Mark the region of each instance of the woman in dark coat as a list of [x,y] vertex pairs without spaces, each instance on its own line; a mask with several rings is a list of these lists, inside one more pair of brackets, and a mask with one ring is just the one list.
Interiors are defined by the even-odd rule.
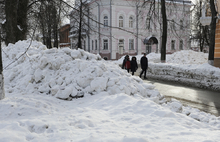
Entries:
[[130,63],[131,63],[131,69],[132,75],[134,75],[134,71],[135,73],[138,68],[138,63],[137,65],[136,57],[132,57],[132,59]]
[[126,63],[129,59],[129,55],[126,55],[124,58],[122,65],[122,69],[125,69],[125,65]]

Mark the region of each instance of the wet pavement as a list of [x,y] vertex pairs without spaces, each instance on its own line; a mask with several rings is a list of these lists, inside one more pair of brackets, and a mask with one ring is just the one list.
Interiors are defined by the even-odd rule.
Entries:
[[155,85],[155,89],[156,89],[169,100],[169,99],[174,98],[180,101],[183,105],[187,105],[215,115],[218,116],[220,116],[220,92],[192,87],[183,85],[176,82],[170,82],[157,80],[149,79],[148,80],[144,80],[144,82],[150,83],[154,85]]
[[[177,82],[165,81],[148,78],[147,80],[144,80],[144,82],[150,83],[154,85],[155,85],[155,89],[157,89],[161,94],[165,96],[167,100],[171,100],[169,99],[174,98],[178,100],[185,106],[189,106],[200,109],[202,111],[204,111],[213,114],[217,116],[220,116],[220,91],[215,91],[206,89],[202,89],[194,87],[184,85]],[[136,75],[138,76],[140,72],[140,67],[135,74]]]

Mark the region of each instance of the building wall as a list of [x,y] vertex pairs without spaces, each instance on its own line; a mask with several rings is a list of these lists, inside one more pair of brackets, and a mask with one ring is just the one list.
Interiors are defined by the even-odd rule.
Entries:
[[[161,35],[161,27],[159,23],[161,23],[160,5],[157,3],[155,7],[159,13],[153,16],[153,20],[151,22],[151,29],[146,29],[146,22],[148,10],[151,8],[149,3],[145,8],[139,9],[141,13],[136,20],[137,15],[137,11],[135,1],[131,0],[112,0],[112,5],[110,8],[110,1],[108,0],[94,0],[91,3],[91,12],[93,13],[94,17],[98,22],[103,23],[104,19],[104,16],[108,16],[108,25],[110,26],[111,22],[114,28],[106,27],[100,24],[100,36],[98,33],[98,27],[96,24],[96,32],[91,32],[88,40],[86,40],[86,50],[96,54],[100,54],[102,57],[106,57],[109,59],[117,59],[126,54],[133,55],[141,54],[146,52],[146,45],[143,43],[144,39],[152,36],[156,37],[158,41],[158,45],[152,45],[151,52],[155,52],[160,51]],[[185,5],[176,3],[175,6],[169,2],[167,5],[167,19],[175,21],[176,28],[175,30],[170,26],[172,25],[169,21],[168,24],[167,53],[172,53],[180,50],[179,47],[179,41],[182,40],[183,42],[183,49],[189,49],[188,43],[189,41],[189,33],[190,13],[186,13],[190,10],[190,5]],[[124,46],[123,53],[120,54],[119,40],[124,39]],[[129,28],[129,18],[131,15],[134,19],[133,28]],[[134,43],[134,49],[132,50],[129,49],[129,40],[133,39]],[[119,25],[119,16],[123,16],[123,26],[120,30]],[[108,41],[108,49],[104,51],[103,42],[106,38]],[[179,26],[180,24],[180,19],[183,20],[184,29],[182,31]],[[171,43],[173,39],[175,42],[175,50],[171,49]],[[98,48],[95,48],[94,46],[96,39],[98,43]],[[138,31],[137,30],[136,23],[138,26]],[[100,22],[98,20],[100,15]],[[110,14],[112,10],[112,15]],[[137,32],[139,33],[137,37]],[[100,9],[98,10],[99,5]],[[109,17],[112,16],[112,19]],[[92,24],[95,26],[95,23]]]
[[[218,22],[216,24],[216,29],[215,40],[215,44],[214,59],[214,66],[219,67],[220,67],[220,20],[218,20]],[[217,7],[219,7],[220,5],[220,1],[217,1]],[[220,9],[216,9],[218,10],[218,13],[220,13]]]

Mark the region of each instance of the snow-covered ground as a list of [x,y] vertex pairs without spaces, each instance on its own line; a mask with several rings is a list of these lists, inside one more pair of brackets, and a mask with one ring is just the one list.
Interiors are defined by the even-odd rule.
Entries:
[[[40,43],[34,41],[27,52],[22,56],[30,44],[29,40],[25,41],[21,41],[3,48],[3,56],[6,98],[0,101],[0,142],[24,142],[28,141],[35,142],[109,142],[172,142],[180,141],[195,142],[216,142],[220,141],[220,117],[216,117],[193,108],[181,106],[183,105],[175,99],[169,102],[156,90],[152,84],[146,84],[138,77],[132,76],[120,68],[117,63],[109,61],[102,60],[100,56],[91,54],[82,50],[71,50],[67,48],[59,49],[48,49]],[[158,61],[157,54],[152,55],[152,60]]]

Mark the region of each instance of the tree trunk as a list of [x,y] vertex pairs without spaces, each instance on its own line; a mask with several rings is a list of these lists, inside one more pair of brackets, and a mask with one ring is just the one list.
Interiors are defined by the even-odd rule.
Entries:
[[6,37],[5,42],[7,46],[10,43],[14,43],[16,42],[16,38],[17,24],[17,9],[18,1],[16,0],[5,0],[5,8],[6,20],[5,27]]
[[1,43],[1,34],[0,36],[0,100],[4,99],[5,95],[4,87],[4,83],[3,68],[2,58]]
[[53,23],[52,18],[52,7],[53,6],[49,5],[47,11],[46,10],[47,14],[48,17],[46,18],[48,18],[47,21],[48,22],[47,29],[48,30],[47,33],[47,48],[50,49],[52,48],[52,43],[51,45],[52,37],[52,21]]
[[53,21],[52,25],[53,23],[53,32],[54,46],[52,46],[58,48],[58,26],[59,20],[57,19],[59,19],[57,14],[57,10],[55,6],[53,6],[53,8],[52,12],[53,10],[52,15],[54,23]]
[[208,62],[210,65],[214,65],[214,57],[215,41],[215,32],[216,28],[217,12],[215,6],[214,0],[210,0],[210,7],[212,15],[212,17],[210,27],[210,38],[209,51]]
[[83,21],[82,16],[82,0],[80,0],[80,14],[79,19],[80,17],[79,21],[80,19],[79,23],[79,27],[78,36],[78,44],[77,48],[83,49],[82,48],[82,40],[81,42],[82,34],[81,36],[82,32],[81,34],[82,30],[82,19]]
[[162,37],[161,52],[161,61],[162,63],[166,62],[166,50],[167,34],[167,20],[166,11],[165,0],[161,0],[161,6],[162,22]]
[[17,24],[19,27],[18,29],[17,27],[16,40],[17,41],[26,39],[26,35],[28,27],[27,22],[27,18],[28,4],[29,0],[19,0],[17,14]]

